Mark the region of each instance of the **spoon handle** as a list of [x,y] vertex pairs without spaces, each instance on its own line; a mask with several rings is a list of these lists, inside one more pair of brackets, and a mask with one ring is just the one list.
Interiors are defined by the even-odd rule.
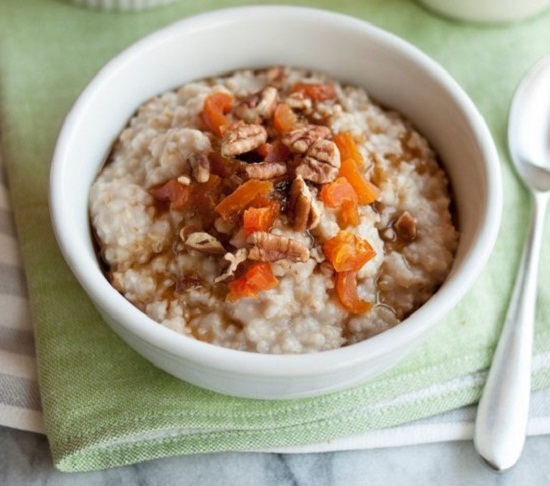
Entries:
[[502,471],[514,466],[521,454],[525,440],[529,410],[531,375],[531,362],[535,317],[537,278],[548,195],[543,193],[536,193],[533,199],[533,211],[510,304],[477,412],[475,427],[474,444],[480,456],[495,470]]

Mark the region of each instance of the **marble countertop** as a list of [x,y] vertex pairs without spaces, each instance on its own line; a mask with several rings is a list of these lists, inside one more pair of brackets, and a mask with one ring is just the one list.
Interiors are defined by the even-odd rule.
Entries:
[[363,485],[375,486],[410,485],[430,485],[461,486],[502,485],[541,486],[550,484],[550,435],[528,437],[521,461],[510,472],[496,473],[483,464],[476,454],[471,441],[448,442],[401,447],[342,452],[296,454],[252,453],[228,453],[182,456],[173,458],[155,460],[105,471],[67,474],[55,470],[52,464],[46,436],[4,427],[0,427],[0,485],[77,485],[81,486],[107,484],[174,485],[182,486],[189,485],[289,486],[314,485],[346,486]]

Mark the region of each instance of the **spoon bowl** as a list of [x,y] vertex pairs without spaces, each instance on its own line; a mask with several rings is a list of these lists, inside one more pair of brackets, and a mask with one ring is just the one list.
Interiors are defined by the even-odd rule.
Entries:
[[537,63],[527,74],[517,89],[510,111],[509,117],[508,136],[510,151],[516,170],[526,185],[536,191],[545,192],[550,192],[550,56],[547,56]]
[[517,172],[530,192],[532,201],[532,215],[513,292],[501,334],[478,408],[475,427],[474,442],[477,451],[489,466],[500,471],[513,467],[519,459],[524,446],[529,410],[532,348],[535,322],[537,279],[545,216],[550,196],[550,55],[539,61],[524,77],[517,89],[509,112],[508,135],[510,155]]

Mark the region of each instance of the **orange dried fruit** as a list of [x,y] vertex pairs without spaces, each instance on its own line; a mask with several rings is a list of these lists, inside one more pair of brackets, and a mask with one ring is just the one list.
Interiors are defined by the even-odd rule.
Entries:
[[347,230],[341,230],[333,237],[327,240],[323,245],[323,251],[326,257],[332,264],[334,268],[337,272],[358,271],[370,260],[376,256],[376,252],[366,239],[361,238],[352,232]]
[[358,197],[353,187],[345,177],[338,177],[336,180],[323,186],[321,190],[321,199],[327,207],[336,208],[341,208],[338,217],[338,222],[341,227],[355,226],[359,224],[359,208]]
[[246,209],[243,214],[243,228],[246,234],[250,234],[258,231],[267,232],[271,230],[280,212],[280,204],[275,200],[267,199],[258,206],[254,205]]
[[362,174],[354,160],[351,158],[347,158],[342,160],[340,167],[339,174],[340,177],[344,177],[351,185],[355,191],[359,204],[370,204],[378,199],[381,190],[373,184]]
[[358,197],[353,187],[345,177],[338,177],[337,179],[330,183],[323,185],[321,192],[321,199],[326,206],[333,208],[341,207],[344,202],[358,202]]
[[292,130],[296,127],[298,123],[298,119],[296,115],[289,105],[285,103],[280,103],[276,108],[273,117],[273,125],[275,129],[280,135],[284,135]]
[[315,101],[324,101],[335,100],[337,96],[335,90],[334,85],[330,84],[320,83],[311,83],[301,82],[293,85],[292,91],[302,93],[306,97]]
[[232,302],[244,297],[256,297],[259,292],[271,289],[278,285],[278,280],[273,274],[270,263],[265,262],[261,262],[251,265],[243,276],[228,283],[229,292],[226,298]]
[[234,99],[232,95],[224,92],[215,92],[206,96],[201,114],[203,120],[209,130],[218,136],[221,137],[225,128],[231,124],[231,119],[225,115],[232,109]]
[[357,287],[356,272],[350,271],[343,272],[337,272],[335,278],[335,290],[342,305],[350,312],[354,314],[363,314],[369,311],[373,307],[372,303],[362,299],[358,296]]
[[223,199],[216,205],[215,210],[224,220],[228,220],[241,212],[257,197],[269,194],[273,190],[273,186],[272,182],[255,179],[250,179],[240,186],[234,191]]
[[344,131],[334,135],[332,140],[336,145],[340,153],[341,160],[352,159],[358,166],[362,166],[364,164],[364,160],[358,148],[354,138],[350,132]]
[[338,223],[341,228],[346,228],[352,226],[356,226],[360,223],[359,209],[358,205],[356,201],[344,201],[341,206],[340,211],[338,215]]

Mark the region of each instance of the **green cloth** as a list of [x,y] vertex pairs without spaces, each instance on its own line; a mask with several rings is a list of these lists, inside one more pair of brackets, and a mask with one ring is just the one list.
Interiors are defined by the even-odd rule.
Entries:
[[[351,14],[400,35],[440,62],[468,92],[488,123],[498,148],[503,172],[505,198],[504,219],[499,239],[488,266],[469,294],[429,339],[397,368],[368,384],[326,396],[292,401],[266,401],[232,398],[196,388],[159,371],[124,344],[102,321],[64,263],[56,245],[49,220],[47,198],[50,157],[62,119],[84,86],[105,61],[142,36],[184,16],[220,7],[247,3],[216,0],[178,2],[170,6],[136,13],[109,13],[82,9],[58,0],[1,0],[0,5],[0,135],[27,277],[35,327],[41,396],[48,437],[56,467],[66,471],[94,470],[179,454],[234,450],[253,450],[326,441],[368,430],[396,425],[476,402],[507,306],[529,213],[529,198],[514,176],[506,149],[506,116],[514,89],[524,71],[550,48],[550,12],[523,23],[496,27],[485,27],[449,21],[433,15],[411,0],[388,0],[302,1],[297,3]],[[533,388],[550,387],[550,284],[542,280],[538,304]],[[541,275],[550,275],[550,238],[546,238]]]

